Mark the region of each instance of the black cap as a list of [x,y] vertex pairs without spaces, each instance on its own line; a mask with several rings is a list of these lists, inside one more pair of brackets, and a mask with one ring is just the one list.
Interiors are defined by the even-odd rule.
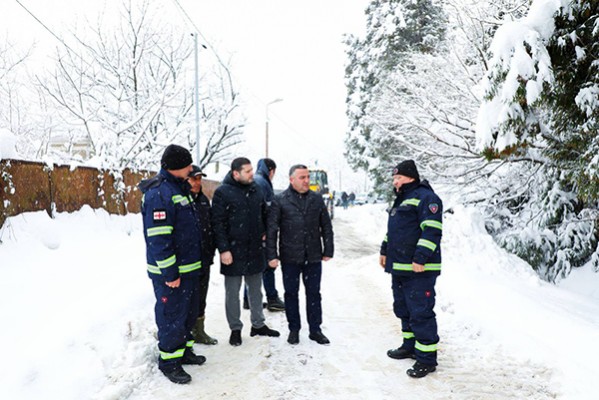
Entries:
[[394,169],[392,175],[401,175],[412,178],[420,182],[420,179],[418,171],[414,161],[412,160],[406,160],[399,163]]
[[188,150],[183,147],[174,144],[170,144],[172,145],[167,146],[162,156],[161,161],[161,167],[166,170],[177,170],[182,169],[192,164],[192,158],[191,154]]
[[194,177],[199,175],[203,177],[204,177],[208,176],[204,173],[202,171],[197,165],[192,165],[192,170],[189,174],[188,176],[190,177]]

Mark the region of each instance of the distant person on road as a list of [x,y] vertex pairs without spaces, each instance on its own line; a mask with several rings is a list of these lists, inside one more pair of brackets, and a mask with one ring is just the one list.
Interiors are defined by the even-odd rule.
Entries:
[[288,344],[299,344],[299,332],[301,327],[299,305],[300,275],[304,284],[306,299],[307,318],[309,327],[309,338],[320,344],[330,344],[329,339],[321,332],[322,314],[320,287],[322,271],[322,261],[329,261],[333,256],[334,251],[333,232],[330,216],[322,197],[309,189],[310,177],[308,168],[303,165],[293,165],[289,171],[290,187],[275,197],[268,215],[267,240],[267,255],[270,268],[276,268],[281,261],[285,292],[286,314],[289,329]]
[[231,331],[229,342],[232,346],[238,346],[242,344],[241,332],[243,324],[240,318],[240,291],[243,279],[248,289],[248,297],[251,314],[251,327],[250,336],[258,335],[276,337],[280,335],[278,331],[270,329],[266,324],[262,307],[262,274],[266,267],[266,260],[263,247],[266,231],[266,205],[263,194],[254,181],[254,172],[250,161],[246,158],[241,157],[233,160],[230,171],[214,193],[212,207],[212,225],[215,236],[216,245],[220,253],[221,272],[224,276],[226,317]]
[[381,246],[380,264],[387,272],[392,274],[393,306],[395,315],[402,320],[403,343],[399,348],[387,351],[387,356],[396,359],[414,358],[417,362],[406,372],[410,377],[421,378],[434,371],[437,365],[437,344],[439,340],[435,314],[433,310],[435,303],[435,284],[441,269],[442,203],[426,180],[421,181],[414,161],[408,159],[398,164],[393,171],[393,185],[397,196],[389,213],[387,235]]
[[348,198],[350,206],[354,207],[355,203],[356,196],[354,192],[351,192]]
[[348,208],[349,200],[348,194],[344,191],[343,191],[341,195],[341,200],[343,209],[347,209]]
[[194,206],[199,225],[201,229],[201,235],[202,273],[199,278],[199,298],[198,317],[192,330],[192,334],[196,342],[208,345],[214,345],[218,343],[218,340],[208,335],[205,331],[205,319],[206,301],[210,278],[210,268],[213,263],[215,252],[214,236],[211,225],[211,210],[210,201],[203,192],[202,183],[202,178],[207,176],[198,166],[193,165],[192,170],[188,176],[188,181],[191,187],[191,194],[193,201],[192,205]]
[[[271,158],[265,158],[258,161],[255,177],[255,182],[261,189],[263,193],[267,208],[271,205],[274,195],[274,191],[272,181],[276,172],[276,163]],[[269,311],[285,311],[285,303],[279,297],[275,282],[275,269],[267,267],[263,274],[263,284],[267,299],[267,304],[266,306]],[[244,308],[249,309],[247,297],[247,288],[244,292]]]
[[201,230],[193,208],[187,178],[192,168],[192,158],[189,150],[173,144],[166,147],[161,159],[161,170],[155,177],[141,182],[139,187],[143,194],[141,211],[147,252],[147,270],[152,282],[156,299],[155,316],[158,328],[159,370],[170,380],[175,383],[184,384],[191,381],[191,377],[181,366],[185,364],[201,365],[206,361],[205,357],[193,353],[194,340],[191,331],[198,317],[199,304],[199,277],[202,273]]

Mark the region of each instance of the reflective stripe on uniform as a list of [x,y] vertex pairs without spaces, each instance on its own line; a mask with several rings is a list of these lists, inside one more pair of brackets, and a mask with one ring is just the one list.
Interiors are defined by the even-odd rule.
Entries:
[[420,225],[421,230],[423,230],[427,227],[435,228],[441,230],[442,230],[442,223],[438,221],[434,220],[424,220]]
[[153,274],[161,275],[161,271],[160,271],[159,267],[149,264],[147,264],[147,268],[148,272],[152,273]]
[[414,198],[410,198],[412,199],[407,199],[401,202],[400,206],[408,205],[417,206],[420,204],[420,199]]
[[190,202],[188,198],[182,195],[175,195],[171,197],[174,204],[182,203],[180,204],[184,206],[185,206],[189,204],[189,202]]
[[[402,263],[393,263],[393,269],[395,270],[408,271],[412,271],[412,264]],[[425,269],[425,271],[440,271],[441,269],[441,264],[439,263],[429,263],[431,264],[426,264],[424,265]]]
[[421,238],[417,243],[417,246],[421,246],[429,249],[433,251],[435,251],[437,247],[437,246],[434,242],[424,239]]
[[388,242],[388,235],[385,235],[384,242]]
[[163,268],[167,268],[175,264],[176,262],[176,255],[174,255],[164,260],[160,261],[157,260],[158,267]]
[[416,349],[422,352],[436,352],[437,350],[437,344],[425,345],[417,341],[416,341],[415,345],[415,349]]
[[195,341],[193,340],[189,340],[188,342],[187,340],[186,347],[190,348],[194,345]]
[[[178,267],[179,273],[182,274],[194,271],[202,267],[201,261],[192,264],[184,265]],[[153,274],[161,275],[162,273],[159,267],[154,265],[148,264],[147,267],[148,272],[149,272]]]
[[157,227],[147,228],[147,237],[151,237],[161,235],[167,235],[172,234],[173,230],[173,226],[161,226]]
[[166,360],[174,359],[183,357],[186,348],[182,348],[170,353],[160,351],[160,355],[161,359]]
[[184,265],[180,265],[179,268],[179,273],[186,273],[191,272],[195,270],[200,269],[202,266],[201,260],[197,262],[190,264]]
[[404,339],[413,339],[415,336],[413,332],[402,332],[402,335]]

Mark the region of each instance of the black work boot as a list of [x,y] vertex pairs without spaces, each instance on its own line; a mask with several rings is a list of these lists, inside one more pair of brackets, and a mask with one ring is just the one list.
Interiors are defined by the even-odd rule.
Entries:
[[417,361],[412,367],[406,371],[407,375],[413,378],[421,378],[436,370],[436,366],[432,365],[423,364]]
[[164,370],[160,370],[171,382],[179,384],[188,384],[191,380],[191,376],[186,372],[184,370],[180,365],[178,365],[172,369]]
[[196,355],[190,347],[187,347],[182,358],[181,363],[184,365],[201,365],[206,362],[206,358],[204,356],[200,355]]
[[277,296],[276,297],[268,298],[267,301],[267,309],[274,312],[277,311],[285,311],[285,305],[283,301]]
[[403,346],[396,349],[388,350],[387,353],[388,357],[395,359],[403,359],[410,358],[415,359],[415,356],[414,349],[410,349],[404,348]]
[[289,333],[288,340],[287,338],[288,343],[294,345],[299,343],[299,331],[290,331]]
[[232,346],[240,346],[242,343],[241,334],[241,330],[232,330],[231,333],[230,337],[229,342]]
[[330,344],[330,342],[328,338],[320,331],[314,333],[310,333],[309,338],[310,339],[317,342],[318,344],[325,345]]
[[250,336],[252,337],[257,335],[260,336],[278,337],[280,334],[278,331],[271,329],[266,325],[264,325],[264,326],[260,328],[256,328],[252,327],[251,329]]

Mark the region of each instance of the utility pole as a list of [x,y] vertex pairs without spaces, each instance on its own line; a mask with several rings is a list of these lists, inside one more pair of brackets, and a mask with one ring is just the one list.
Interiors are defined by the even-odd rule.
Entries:
[[196,165],[201,167],[200,162],[200,131],[199,100],[199,73],[198,50],[198,42],[197,33],[191,33],[194,38],[194,50],[195,72],[195,89],[194,93],[195,113],[195,121],[196,143]]
[[283,99],[279,98],[276,99],[266,104],[266,112],[265,133],[265,158],[268,158],[269,156],[269,114],[268,110],[270,105],[283,101]]

